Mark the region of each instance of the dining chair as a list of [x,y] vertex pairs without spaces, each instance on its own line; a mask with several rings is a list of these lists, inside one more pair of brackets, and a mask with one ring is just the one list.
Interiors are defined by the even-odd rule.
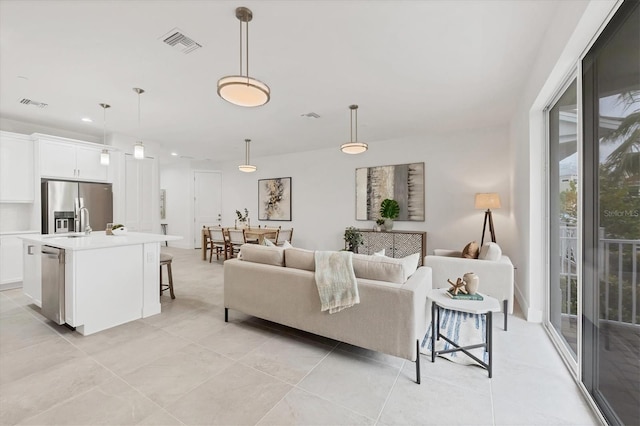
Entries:
[[202,229],[202,238],[204,239],[203,243],[204,251],[204,256],[202,260],[206,260],[207,254],[208,251],[212,249],[210,242],[210,232],[209,227],[203,226]]
[[278,240],[280,229],[276,228],[264,228],[266,229],[274,232],[268,234],[264,234],[263,239],[263,240],[267,239],[273,243],[275,245]]
[[216,258],[219,261],[219,257],[222,253],[224,255],[224,259],[227,260],[228,241],[224,233],[224,229],[220,226],[208,227],[209,237],[209,247],[210,251],[209,262],[210,264],[212,261],[212,257],[215,250]]
[[[245,241],[246,243],[257,244],[259,243],[259,237],[255,236],[255,237],[249,232],[248,233],[252,236],[250,237],[246,235],[247,233],[245,233]],[[260,229],[260,225],[258,225],[257,229]],[[249,230],[250,232],[251,228],[249,228]]]
[[229,229],[228,231],[229,239],[229,243],[228,241],[229,247],[230,257],[232,257],[239,252],[242,245],[246,243],[245,229]]
[[291,229],[283,229],[279,230],[278,237],[276,241],[276,246],[280,246],[284,245],[284,242],[287,241],[291,244],[292,242],[293,228],[289,228]]

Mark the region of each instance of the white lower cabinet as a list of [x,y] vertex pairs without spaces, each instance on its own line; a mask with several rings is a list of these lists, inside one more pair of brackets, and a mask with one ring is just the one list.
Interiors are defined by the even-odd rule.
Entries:
[[23,268],[23,293],[32,300],[33,303],[40,307],[41,307],[41,252],[42,245],[32,242],[22,241],[23,248],[22,253],[23,260],[22,264]]
[[21,282],[23,274],[22,267],[22,240],[16,235],[7,235],[5,236],[0,236],[0,284],[3,288],[16,287],[12,284]]

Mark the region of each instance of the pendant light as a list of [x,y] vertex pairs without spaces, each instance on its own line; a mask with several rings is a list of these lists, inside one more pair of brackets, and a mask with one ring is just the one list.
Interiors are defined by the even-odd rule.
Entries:
[[245,153],[245,164],[241,165],[238,166],[238,169],[243,172],[250,173],[254,172],[258,169],[257,168],[256,166],[250,164],[250,139],[245,139],[246,146]]
[[[350,115],[351,123],[351,135],[350,133],[351,140],[350,142],[342,144],[340,148],[343,153],[350,154],[359,154],[367,151],[368,147],[367,143],[359,142],[357,140],[357,113],[358,105],[350,105],[349,107],[351,111]],[[355,142],[354,139],[354,128],[353,123],[355,114]]]
[[[110,105],[103,103],[98,104],[103,108],[103,145],[106,145],[106,109],[111,107]],[[100,156],[100,164],[106,166],[110,164],[110,155],[108,149],[103,149]]]
[[146,91],[140,88],[133,88],[133,91],[138,94],[138,140],[134,147],[134,159],[144,159],[144,146],[140,136],[140,95]]
[[[246,107],[252,107],[261,106],[270,101],[270,88],[264,83],[249,76],[249,52],[248,29],[249,23],[252,19],[252,11],[245,7],[237,7],[234,14],[240,23],[240,74],[225,76],[219,79],[217,85],[217,92],[220,97],[229,102],[236,105]],[[246,46],[245,48],[246,62],[244,69],[246,69],[246,75],[243,74],[243,53],[242,49],[243,29],[243,23],[245,23],[245,28],[244,35]]]

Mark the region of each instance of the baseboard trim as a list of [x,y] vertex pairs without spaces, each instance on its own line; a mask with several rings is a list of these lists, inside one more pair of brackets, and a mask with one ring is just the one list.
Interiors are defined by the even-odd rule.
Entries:
[[537,323],[542,323],[542,310],[536,309],[532,309],[529,305],[528,300],[524,296],[518,286],[515,286],[515,296],[524,314],[527,321]]
[[13,282],[8,282],[0,284],[0,291],[8,290],[12,289],[21,288],[22,286],[22,281],[15,281]]
[[[191,245],[186,242],[180,242],[170,241],[169,243],[169,247],[173,247],[183,249],[191,249],[194,247],[190,247],[190,246]],[[164,247],[164,245],[161,245],[161,247]]]

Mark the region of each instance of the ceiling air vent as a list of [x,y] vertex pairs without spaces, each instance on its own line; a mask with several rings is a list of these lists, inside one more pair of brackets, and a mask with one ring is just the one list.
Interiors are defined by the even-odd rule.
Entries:
[[184,34],[179,28],[174,28],[160,38],[164,43],[181,52],[185,54],[188,54],[202,47],[202,45],[196,42],[192,39]]
[[19,104],[20,103],[24,105],[29,105],[37,107],[42,109],[47,107],[49,105],[48,104],[32,100],[25,98],[23,98],[19,100]]

